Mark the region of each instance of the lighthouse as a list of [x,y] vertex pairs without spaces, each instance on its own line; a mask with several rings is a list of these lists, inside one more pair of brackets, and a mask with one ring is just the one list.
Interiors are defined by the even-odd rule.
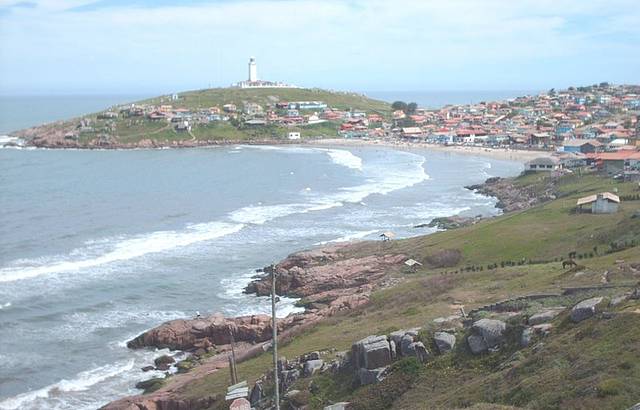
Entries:
[[248,65],[249,73],[249,77],[248,81],[251,83],[256,82],[258,81],[257,72],[257,66],[256,61],[254,57],[250,57]]

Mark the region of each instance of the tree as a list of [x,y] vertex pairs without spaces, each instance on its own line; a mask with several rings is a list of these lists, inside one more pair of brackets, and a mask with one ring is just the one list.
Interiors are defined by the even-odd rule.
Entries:
[[392,109],[395,110],[399,110],[406,111],[407,107],[407,105],[405,102],[401,101],[395,101],[392,105]]
[[415,113],[417,108],[418,108],[418,104],[414,102],[412,102],[407,105],[407,109],[406,113],[408,114],[412,114]]
[[548,93],[549,96],[552,96],[556,94],[555,89],[556,88],[551,88]]

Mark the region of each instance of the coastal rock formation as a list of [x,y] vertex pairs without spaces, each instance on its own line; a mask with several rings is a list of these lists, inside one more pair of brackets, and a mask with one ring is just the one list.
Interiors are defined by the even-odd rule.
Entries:
[[[362,257],[347,257],[341,252],[345,246],[332,246],[296,253],[289,256],[275,267],[277,275],[276,288],[276,294],[304,298],[314,295],[318,295],[312,300],[320,301],[333,296],[345,296],[353,293],[352,290],[375,284],[385,277],[388,269],[402,263],[407,258],[403,255],[370,255]],[[271,280],[270,275],[266,275],[252,282],[246,288],[244,292],[266,297],[271,291]]]
[[466,188],[477,192],[484,195],[496,197],[498,200],[496,207],[503,209],[504,212],[508,212],[522,210],[530,208],[539,204],[556,198],[555,187],[553,180],[549,180],[544,187],[534,189],[532,186],[515,184],[513,180],[497,177],[493,177],[488,179],[482,184],[467,186]]
[[[271,317],[266,315],[258,315],[230,318],[226,318],[220,314],[213,315],[192,320],[180,319],[167,322],[140,335],[126,344],[130,348],[140,348],[147,347],[168,348],[174,350],[189,350],[216,345],[225,345],[231,343],[231,332],[233,332],[235,340],[254,343],[266,341],[271,338]],[[279,325],[281,331],[288,323],[281,321]]]

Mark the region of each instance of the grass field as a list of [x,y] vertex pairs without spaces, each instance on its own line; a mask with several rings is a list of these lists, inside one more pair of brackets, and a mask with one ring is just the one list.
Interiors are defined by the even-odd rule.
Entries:
[[[610,270],[611,285],[630,285],[638,282],[638,275],[617,269],[616,261],[640,262],[640,249],[636,245],[610,254],[610,243],[621,237],[640,235],[640,223],[633,215],[640,207],[640,201],[623,202],[620,213],[609,215],[573,214],[572,209],[578,196],[616,187],[621,194],[637,189],[633,184],[614,184],[608,179],[592,175],[581,178],[570,176],[558,181],[561,198],[528,210],[487,220],[477,225],[426,236],[396,241],[383,246],[380,242],[361,244],[352,248],[353,255],[401,252],[422,261],[442,249],[459,249],[463,257],[455,267],[434,269],[426,266],[414,274],[393,274],[403,279],[400,284],[374,293],[371,303],[364,308],[328,319],[282,347],[280,355],[294,357],[310,351],[348,350],[353,342],[372,334],[387,334],[393,330],[417,326],[431,327],[433,318],[453,314],[452,305],[464,304],[467,311],[486,304],[520,295],[543,292],[556,292],[567,286],[598,285],[604,270]],[[640,365],[637,360],[640,349],[640,301],[631,301],[618,308],[611,320],[592,320],[573,325],[564,316],[557,320],[556,329],[543,342],[543,348],[507,348],[490,356],[472,357],[461,340],[454,354],[437,357],[410,377],[391,377],[376,389],[358,388],[327,376],[319,376],[309,400],[310,408],[321,408],[330,401],[345,400],[367,404],[364,408],[424,409],[429,408],[537,408],[584,408],[623,409],[640,400]],[[229,383],[227,371],[212,374],[189,385],[183,394],[189,398],[224,390]],[[271,355],[264,354],[238,366],[239,377],[251,382],[271,367]],[[559,260],[571,251],[585,252],[585,258],[580,260],[582,275],[563,269]],[[570,306],[578,301],[578,296],[553,298],[546,303]],[[500,267],[500,261],[509,260],[520,261],[523,257],[528,261],[520,265]],[[537,183],[538,176],[525,176],[518,183]],[[462,268],[470,265],[485,267],[471,271]],[[487,265],[497,263],[497,269],[487,269]],[[612,296],[621,290],[613,289],[606,296]],[[385,390],[396,396],[385,398]],[[601,250],[590,255],[596,245]]]

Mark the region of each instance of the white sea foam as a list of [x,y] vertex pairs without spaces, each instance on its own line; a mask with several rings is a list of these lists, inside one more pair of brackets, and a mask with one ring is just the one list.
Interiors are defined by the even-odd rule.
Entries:
[[347,150],[337,149],[323,149],[317,148],[316,150],[322,151],[327,153],[333,162],[339,165],[344,166],[348,168],[359,170],[361,171],[363,166],[362,159],[354,154]]
[[12,303],[10,302],[6,302],[1,304],[0,305],[0,310],[8,308],[12,306]]
[[[409,187],[429,179],[423,167],[425,161],[424,157],[412,153],[398,152],[398,158],[394,161],[380,166],[376,164],[363,168],[363,173],[367,180],[361,185],[340,188],[337,192],[312,199],[306,203],[295,203],[272,205],[252,205],[244,207],[230,213],[229,218],[235,222],[245,224],[256,224],[260,225],[274,219],[295,214],[320,211],[342,206],[347,203],[362,204],[364,199],[373,194],[385,195],[397,190]],[[345,154],[338,154],[344,161],[344,167],[351,160],[351,167],[362,166],[361,158],[355,157],[357,161]],[[310,149],[296,148],[261,147],[261,149],[313,150],[334,151],[343,151],[352,155],[349,151],[339,150],[329,150],[317,148]]]
[[[224,309],[224,313],[231,316],[241,316],[259,314],[271,314],[271,303],[269,297],[258,297],[251,295],[244,294],[243,292],[246,286],[252,281],[255,274],[254,272],[248,272],[237,276],[225,278],[221,280],[221,288],[224,290],[216,295],[223,299],[235,301],[234,305]],[[281,318],[285,317],[292,313],[304,312],[304,308],[298,307],[294,304],[300,299],[294,298],[280,297],[276,309],[276,315]]]
[[245,225],[220,222],[213,222],[188,225],[184,230],[159,231],[132,237],[116,238],[107,242],[110,246],[102,247],[97,251],[90,246],[85,249],[77,249],[62,257],[49,260],[43,264],[36,260],[21,260],[13,262],[11,266],[3,267],[0,271],[0,282],[9,282],[31,278],[43,275],[77,271],[110,263],[138,258],[148,254],[165,252],[173,249],[190,245],[199,242],[216,239],[237,232],[242,229]]
[[130,360],[102,366],[79,373],[73,379],[67,380],[62,380],[56,383],[37,390],[25,393],[3,400],[0,404],[0,409],[5,410],[47,408],[52,408],[45,399],[54,398],[58,401],[62,400],[65,393],[70,393],[86,391],[97,384],[118,376],[134,369],[135,360]]
[[342,149],[314,148],[292,147],[270,146],[244,146],[244,147],[262,150],[275,151],[280,151],[293,154],[303,154],[326,153],[334,163],[351,169],[362,170],[363,163],[361,158],[355,155],[350,151]]
[[329,243],[337,243],[348,242],[359,239],[362,239],[375,233],[379,232],[379,230],[368,230],[366,231],[362,231],[351,233],[335,239],[316,243],[316,245],[325,245]]

